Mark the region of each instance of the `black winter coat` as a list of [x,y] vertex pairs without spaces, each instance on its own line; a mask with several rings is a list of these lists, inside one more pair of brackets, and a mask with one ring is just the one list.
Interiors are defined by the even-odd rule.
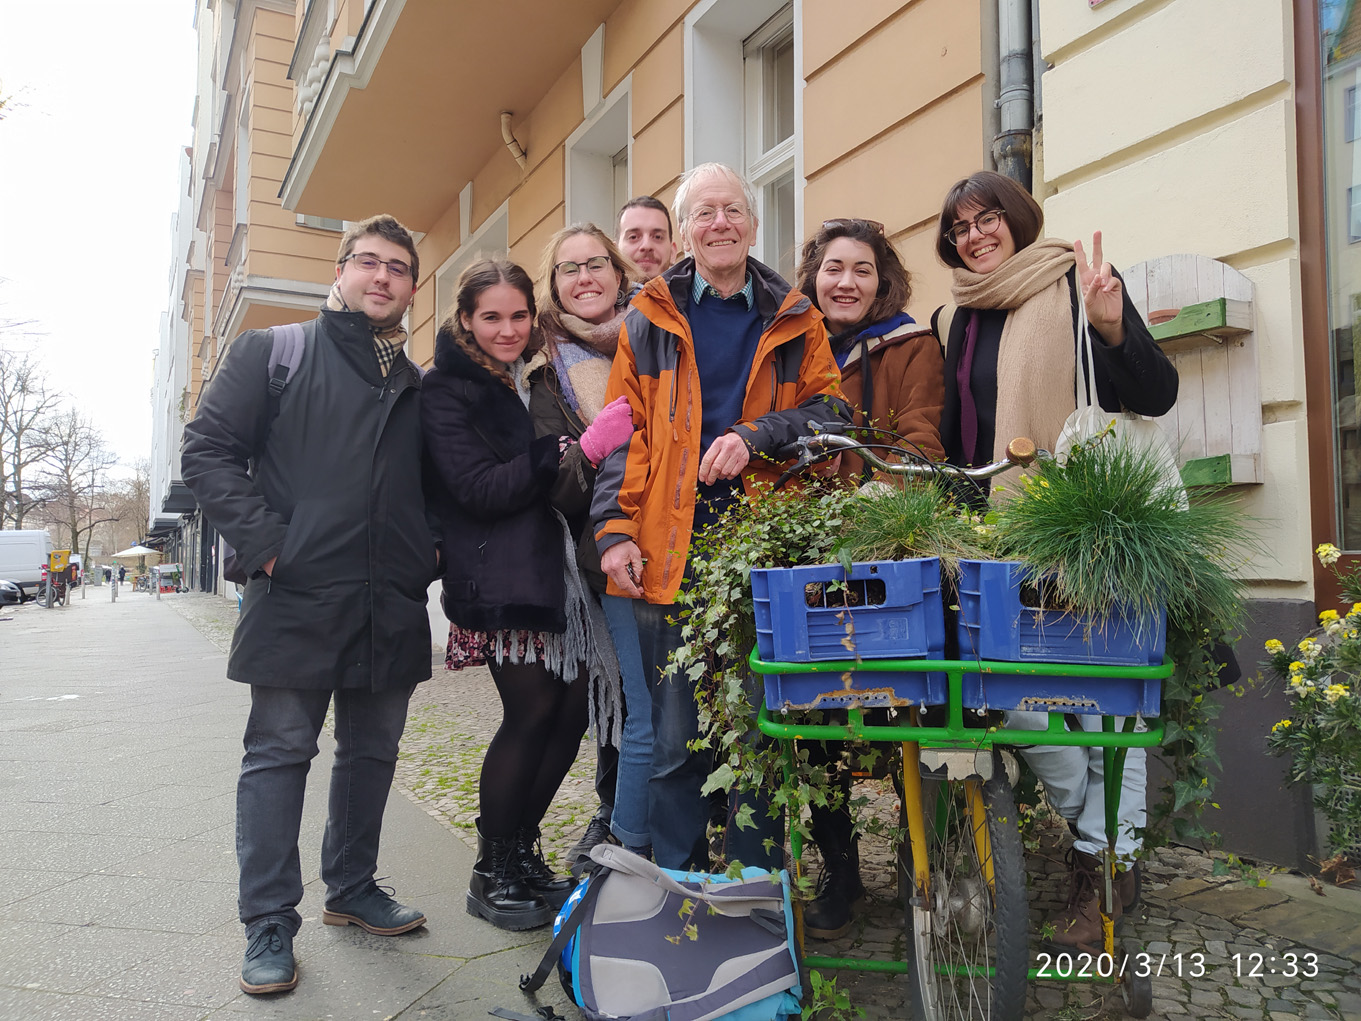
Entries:
[[[228,661],[228,677],[251,684],[308,690],[359,689],[378,691],[410,686],[430,677],[430,632],[426,608],[428,583],[436,576],[436,546],[424,512],[421,482],[420,371],[401,356],[386,381],[381,376],[367,319],[360,313],[323,310],[319,319],[305,325],[306,347],[298,368],[279,399],[277,416],[271,423],[267,365],[273,339],[269,330],[248,331],[234,341],[183,436],[182,475],[209,521],[234,548],[249,577]],[[260,569],[271,557],[278,557],[270,578]]]
[[425,377],[421,412],[427,467],[427,498],[444,538],[443,608],[449,619],[464,628],[477,630],[524,629],[561,633],[566,629],[564,576],[565,544],[562,526],[550,506],[550,495],[559,474],[558,436],[535,437],[530,415],[517,393],[469,358],[446,329],[437,335],[434,367]]

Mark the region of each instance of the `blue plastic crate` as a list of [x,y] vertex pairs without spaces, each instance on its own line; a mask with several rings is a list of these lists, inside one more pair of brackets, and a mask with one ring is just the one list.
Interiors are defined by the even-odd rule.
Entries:
[[848,674],[829,671],[825,673],[763,674],[766,707],[772,711],[791,709],[824,709],[853,707],[876,708],[895,706],[944,704],[948,697],[948,685],[944,672],[888,672],[854,671]]
[[[1133,666],[1157,665],[1163,663],[1166,638],[1166,613],[1161,608],[1155,620],[1130,619],[1116,612],[1102,620],[1083,619],[1064,612],[1022,605],[1022,589],[1028,572],[1020,561],[963,561],[960,568],[958,630],[961,659]],[[1046,675],[963,674],[963,704],[966,708],[1053,711],[1098,715],[1160,714],[1160,679],[1062,677]]]
[[940,570],[937,558],[855,563],[848,574],[840,565],[820,565],[751,570],[758,653],[767,662],[810,662],[853,659],[944,658],[944,622],[940,591]]

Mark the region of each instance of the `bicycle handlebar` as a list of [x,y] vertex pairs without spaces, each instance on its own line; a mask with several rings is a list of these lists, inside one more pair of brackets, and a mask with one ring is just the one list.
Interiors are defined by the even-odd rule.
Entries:
[[[1014,437],[1008,445],[1003,459],[980,466],[964,468],[945,462],[934,462],[923,459],[908,460],[916,456],[898,446],[884,443],[870,444],[823,424],[819,430],[800,437],[779,449],[774,456],[781,460],[794,458],[796,462],[784,471],[776,485],[777,489],[806,467],[835,457],[843,450],[855,451],[868,465],[892,475],[914,477],[943,474],[974,482],[990,479],[1014,467],[1027,467],[1038,458],[1050,456],[1048,452],[1040,450],[1028,437]],[[875,451],[890,451],[905,455],[902,459],[889,461]]]

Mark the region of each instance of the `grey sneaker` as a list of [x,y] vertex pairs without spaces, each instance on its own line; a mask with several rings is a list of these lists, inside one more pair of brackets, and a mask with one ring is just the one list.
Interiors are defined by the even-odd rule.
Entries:
[[618,844],[619,842],[611,833],[608,821],[597,815],[592,818],[582,836],[567,852],[566,859],[570,872],[575,879],[580,880],[592,863],[590,856],[591,849],[601,843]]
[[390,889],[371,883],[368,888],[346,899],[327,903],[322,916],[324,924],[336,926],[357,925],[369,933],[385,936],[402,934],[426,924],[426,916],[418,910],[396,902]]
[[295,960],[292,949],[292,935],[278,923],[269,923],[248,936],[248,943],[241,970],[240,987],[246,993],[256,995],[282,992],[292,990],[298,982]]

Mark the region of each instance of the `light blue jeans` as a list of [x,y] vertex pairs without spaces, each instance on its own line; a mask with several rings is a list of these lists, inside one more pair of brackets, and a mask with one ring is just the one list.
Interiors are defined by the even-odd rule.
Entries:
[[625,846],[636,848],[651,846],[651,837],[648,821],[648,787],[652,772],[652,747],[651,694],[644,674],[632,599],[604,594],[601,598],[621,671],[626,713],[618,759],[616,786],[610,824],[611,831]]

